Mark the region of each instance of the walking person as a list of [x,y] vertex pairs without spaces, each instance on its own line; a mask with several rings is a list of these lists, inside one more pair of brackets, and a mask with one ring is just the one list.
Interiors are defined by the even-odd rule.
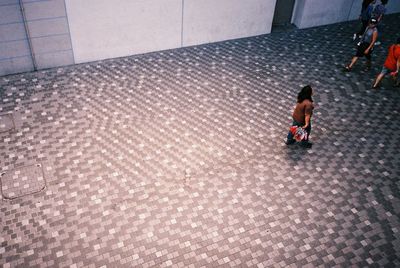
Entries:
[[373,51],[374,45],[377,39],[378,35],[378,31],[376,26],[377,22],[377,20],[373,18],[371,18],[367,27],[364,33],[361,38],[360,42],[356,45],[358,45],[356,54],[353,57],[349,65],[346,65],[345,68],[346,71],[351,71],[353,66],[357,62],[358,58],[365,56],[367,60],[366,64],[366,68],[368,71],[371,67],[371,55]]
[[393,77],[395,81],[395,86],[399,86],[400,84],[399,74],[400,66],[400,37],[398,38],[397,39],[396,44],[391,45],[388,50],[388,55],[384,63],[381,73],[379,73],[374,82],[372,88],[377,89],[380,82],[384,77],[386,75],[390,73]]
[[[311,148],[312,144],[309,140],[309,136],[311,132],[311,119],[313,112],[314,106],[312,97],[313,93],[313,88],[309,85],[303,87],[298,94],[297,98],[297,102],[294,110],[292,116],[293,119],[292,126],[298,126],[303,128],[307,133],[305,140],[301,141],[301,145],[307,148]],[[293,133],[289,130],[285,144],[290,145],[296,142]]]
[[375,18],[377,21],[377,27],[379,34],[378,38],[381,40],[377,40],[376,45],[380,45],[381,44],[382,36],[382,21],[385,14],[387,10],[386,7],[388,0],[381,0],[373,9],[372,11],[371,18]]
[[375,2],[375,0],[363,0],[360,14],[359,19],[361,20],[362,24],[362,25],[359,31],[353,35],[353,40],[356,40],[357,37],[361,38],[362,35],[365,31],[368,25],[374,7],[373,5]]

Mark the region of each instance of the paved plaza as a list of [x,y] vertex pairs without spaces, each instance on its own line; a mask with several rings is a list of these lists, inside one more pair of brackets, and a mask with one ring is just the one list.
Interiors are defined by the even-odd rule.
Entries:
[[[400,14],[385,16],[382,45],[375,47],[372,70],[364,71],[365,59],[360,59],[351,73],[343,73],[343,66],[349,62],[356,49],[351,37],[358,25],[355,21],[301,30],[296,29],[272,34],[21,74],[0,77],[0,168],[1,178],[0,223],[0,267],[179,267],[400,267],[400,88],[394,88],[389,78],[384,79],[381,89],[371,90],[372,79],[380,72],[388,47],[399,36],[398,26]],[[291,122],[291,115],[298,91],[309,83],[315,90],[315,108],[311,138],[313,149],[285,145],[284,140]]]

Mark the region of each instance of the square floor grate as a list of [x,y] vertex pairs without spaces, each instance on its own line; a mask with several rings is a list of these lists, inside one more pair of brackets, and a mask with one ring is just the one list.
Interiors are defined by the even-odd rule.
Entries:
[[15,129],[15,125],[14,123],[13,116],[10,114],[1,114],[0,117],[0,133]]
[[27,166],[5,172],[1,174],[1,189],[3,198],[12,199],[31,194],[38,192],[44,189],[46,185],[46,183],[41,163],[36,165]]

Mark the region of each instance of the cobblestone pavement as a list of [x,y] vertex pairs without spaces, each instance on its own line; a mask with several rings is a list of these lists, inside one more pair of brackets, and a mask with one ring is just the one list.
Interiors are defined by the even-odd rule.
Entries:
[[[400,120],[399,115],[400,89],[392,88],[390,79],[386,79],[379,90],[370,90],[373,78],[380,71],[388,46],[396,37],[393,25],[400,20],[399,14],[385,17],[383,44],[375,49],[372,71],[363,71],[363,58],[351,73],[344,73],[342,67],[355,51],[351,36],[358,23],[351,22],[172,50],[11,76],[1,77],[0,134],[1,193],[0,210],[0,266],[5,267],[236,267],[400,266],[399,211]],[[287,147],[283,142],[291,121],[291,114],[298,90],[309,82],[314,88],[316,105],[311,136],[313,149],[305,149],[297,145]]]

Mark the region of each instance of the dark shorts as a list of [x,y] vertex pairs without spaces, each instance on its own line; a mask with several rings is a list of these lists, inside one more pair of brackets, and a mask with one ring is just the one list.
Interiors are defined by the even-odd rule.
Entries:
[[395,70],[391,70],[387,68],[384,66],[382,68],[381,74],[386,75],[394,71]]
[[362,42],[361,44],[357,46],[357,51],[355,56],[357,57],[361,57],[365,56],[366,58],[370,60],[371,58],[371,56],[373,49],[370,50],[368,54],[364,54],[364,51],[368,48],[370,44],[365,42]]

